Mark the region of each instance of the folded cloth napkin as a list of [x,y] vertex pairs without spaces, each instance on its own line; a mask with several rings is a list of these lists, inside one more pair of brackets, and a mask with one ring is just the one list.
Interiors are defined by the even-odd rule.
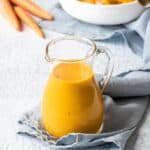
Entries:
[[[45,21],[38,21],[45,31],[48,37],[50,32],[48,31],[53,31],[65,34],[74,35],[79,35],[84,36],[96,41],[97,45],[107,46],[112,52],[112,57],[115,63],[115,69],[110,83],[106,91],[106,93],[114,97],[123,97],[118,99],[117,100],[117,105],[110,97],[106,96],[104,101],[105,105],[105,115],[104,126],[103,130],[101,134],[99,133],[91,135],[87,134],[73,134],[67,135],[59,139],[57,139],[51,135],[48,134],[42,127],[40,116],[40,108],[36,108],[36,109],[30,112],[24,114],[19,120],[20,128],[17,132],[22,135],[26,135],[37,138],[45,142],[48,149],[86,149],[99,150],[97,149],[106,150],[123,150],[128,139],[137,127],[144,113],[149,99],[148,97],[130,98],[124,98],[124,97],[135,96],[142,96],[150,94],[150,48],[150,9],[145,10],[143,14],[136,20],[130,23],[124,25],[110,26],[103,26],[95,25],[84,23],[73,18],[63,11],[63,10],[56,0],[51,0],[51,3],[46,3],[50,1],[48,0],[44,3],[42,0],[41,2],[43,6],[51,11],[55,17],[55,20],[51,22]],[[97,80],[99,80],[100,69],[103,64],[103,61],[99,56],[96,62]]]
[[123,150],[127,141],[127,140],[132,133],[133,133],[142,117],[145,111],[146,107],[148,103],[148,97],[137,98],[133,99],[122,99],[120,104],[120,100],[118,99],[118,103],[114,102],[110,97],[106,96],[104,98],[105,112],[104,127],[102,131],[102,133],[92,134],[83,134],[79,133],[79,134],[72,133],[63,137],[59,139],[49,134],[43,129],[40,117],[40,107],[35,108],[33,111],[25,113],[19,120],[20,128],[18,132],[18,134],[30,136],[38,139],[44,142],[46,146],[50,148],[51,149],[61,149],[59,150],[66,149],[81,149],[85,150],[85,148],[95,150]]
[[[96,41],[98,45],[106,46],[111,50],[115,65],[115,68],[113,73],[113,77],[105,93],[114,96],[124,97],[127,96],[144,96],[150,94],[150,88],[148,88],[150,84],[150,43],[150,9],[145,10],[143,14],[136,20],[130,23],[122,25],[110,26],[106,26],[94,25],[82,22],[68,15],[61,7],[56,0],[51,0],[51,4],[48,8],[47,3],[42,3],[52,12],[55,17],[55,20],[51,22],[47,21],[41,21],[39,22],[47,34],[48,38],[49,31],[53,31],[65,34],[73,35],[77,35],[84,36]],[[101,71],[101,64],[103,67],[103,60],[97,60],[101,62],[97,67],[97,72]],[[124,88],[120,91],[120,87]],[[130,90],[134,88],[134,91]]]

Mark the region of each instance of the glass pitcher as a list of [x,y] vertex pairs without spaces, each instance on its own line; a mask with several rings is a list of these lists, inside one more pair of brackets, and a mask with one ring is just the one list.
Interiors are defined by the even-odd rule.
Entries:
[[[44,93],[43,97],[42,106],[42,122],[45,129],[51,134],[57,137],[63,136],[69,133],[95,133],[102,128],[104,115],[104,110],[102,94],[111,76],[113,68],[113,65],[110,54],[105,48],[98,48],[97,50],[95,43],[88,39],[80,37],[68,36],[55,39],[49,42],[46,48],[46,60],[51,64],[50,73]],[[96,55],[104,53],[107,59],[106,68],[105,72],[101,79],[100,86],[97,83],[94,76],[93,65],[94,60]]]

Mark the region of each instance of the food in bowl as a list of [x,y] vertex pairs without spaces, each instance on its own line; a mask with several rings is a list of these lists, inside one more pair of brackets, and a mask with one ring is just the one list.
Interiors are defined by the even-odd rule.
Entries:
[[79,1],[93,4],[102,4],[107,5],[118,4],[132,2],[136,0],[81,0]]

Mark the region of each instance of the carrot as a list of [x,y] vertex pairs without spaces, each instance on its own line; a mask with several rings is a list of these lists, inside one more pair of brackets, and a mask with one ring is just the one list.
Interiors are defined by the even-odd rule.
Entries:
[[121,3],[128,3],[133,1],[135,0],[117,0]]
[[95,4],[95,0],[80,0],[81,2],[85,2]]
[[24,9],[18,6],[15,6],[14,8],[17,15],[20,19],[21,20],[31,28],[33,28],[31,29],[35,31],[35,33],[37,33],[40,37],[44,38],[44,34],[42,30],[39,25],[35,22],[36,21],[32,19],[32,17],[27,14],[24,10]]
[[96,0],[97,5],[99,3],[106,5],[117,4],[119,4],[119,1],[117,0]]
[[102,4],[102,0],[95,0],[96,4]]
[[19,31],[20,30],[21,30],[20,22],[19,21],[17,17],[11,4],[9,1],[10,0],[0,0],[0,14],[12,25],[15,29]]
[[30,0],[11,0],[12,3],[23,8],[24,9],[28,11],[34,15],[38,17],[43,19],[52,20],[53,18],[53,16],[48,12],[44,10],[37,5],[33,2]]

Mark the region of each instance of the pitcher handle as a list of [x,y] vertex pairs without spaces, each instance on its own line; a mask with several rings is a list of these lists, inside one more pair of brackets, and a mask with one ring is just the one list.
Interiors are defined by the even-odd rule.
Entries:
[[101,53],[105,54],[105,55],[107,58],[107,62],[106,66],[105,71],[101,80],[100,82],[99,80],[99,83],[101,86],[102,87],[101,92],[103,93],[109,82],[113,72],[114,66],[114,65],[113,61],[111,57],[111,53],[110,50],[105,47],[100,46],[99,48],[98,46],[96,53],[98,54],[96,55],[101,54],[103,54]]

